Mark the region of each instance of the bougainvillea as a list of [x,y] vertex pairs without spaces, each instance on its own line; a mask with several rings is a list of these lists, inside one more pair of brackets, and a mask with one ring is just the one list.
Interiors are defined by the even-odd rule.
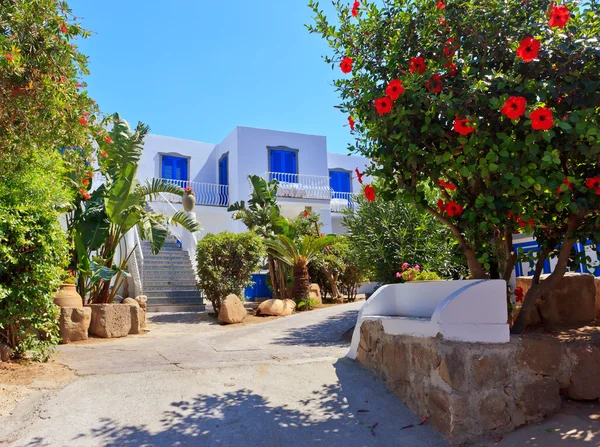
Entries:
[[[600,175],[600,41],[600,7],[597,2],[556,2],[548,0],[460,0],[445,2],[441,9],[434,0],[386,0],[362,2],[361,20],[349,21],[348,3],[336,2],[339,24],[331,24],[316,2],[310,1],[316,22],[308,30],[327,39],[332,52],[325,60],[333,65],[345,57],[353,58],[352,75],[334,81],[341,99],[340,111],[356,118],[355,143],[349,148],[373,161],[368,173],[381,179],[376,194],[385,198],[411,200],[448,225],[466,255],[472,278],[509,278],[519,255],[513,251],[513,232],[534,232],[541,249],[536,258],[536,277],[523,302],[527,312],[539,297],[562,277],[570,261],[573,244],[579,239],[600,240],[600,186],[594,179]],[[389,107],[380,107],[390,81],[401,80],[404,91]],[[441,179],[457,187],[453,190],[439,186],[441,199],[434,201],[423,192]],[[553,275],[540,284],[539,276],[548,257],[558,257]],[[522,317],[515,323],[515,331],[524,329]]]

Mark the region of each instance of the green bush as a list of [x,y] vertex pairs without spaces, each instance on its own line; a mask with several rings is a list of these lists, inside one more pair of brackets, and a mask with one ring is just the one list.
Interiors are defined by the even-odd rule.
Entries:
[[36,359],[46,359],[50,347],[58,343],[58,309],[53,303],[53,295],[60,285],[64,266],[67,260],[67,246],[65,233],[58,222],[56,213],[44,207],[24,205],[8,208],[0,205],[0,341],[7,344],[13,351],[13,356],[17,358],[29,354]]
[[467,274],[464,258],[448,230],[432,216],[417,209],[414,205],[405,203],[401,200],[389,201],[378,198],[370,203],[360,195],[358,199],[359,205],[355,210],[347,210],[343,218],[343,223],[348,230],[347,240],[353,251],[360,254],[356,262],[366,271],[371,271],[375,281],[386,284],[398,282],[396,274],[405,261],[412,265],[419,265],[428,270],[434,271],[445,277],[460,277]]
[[339,288],[342,294],[346,296],[349,302],[355,302],[358,290],[363,283],[368,281],[370,273],[360,259],[361,257],[360,253],[353,249],[346,236],[338,236],[336,243],[336,254],[342,267],[338,278]]
[[197,268],[199,279],[198,287],[212,304],[214,311],[218,315],[222,302],[227,295],[234,294],[241,296],[245,287],[252,284],[251,275],[259,266],[265,254],[261,238],[254,233],[250,232],[235,234],[227,231],[216,234],[207,234],[197,245]]

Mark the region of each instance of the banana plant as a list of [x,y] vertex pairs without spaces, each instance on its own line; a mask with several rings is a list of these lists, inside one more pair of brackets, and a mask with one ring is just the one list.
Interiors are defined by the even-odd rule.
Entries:
[[[123,280],[128,276],[127,263],[137,246],[128,247],[125,241],[125,234],[136,226],[142,240],[149,240],[153,255],[159,253],[167,239],[169,225],[179,225],[193,233],[201,229],[197,221],[184,212],[177,212],[171,217],[149,211],[145,205],[161,193],[183,196],[183,191],[181,187],[160,179],[154,179],[142,185],[136,178],[139,162],[143,148],[143,141],[149,130],[148,126],[139,123],[133,132],[128,123],[115,113],[112,117],[112,127],[107,138],[97,140],[99,172],[103,178],[103,183],[91,193],[90,198],[75,216],[72,232],[79,274],[78,291],[84,297],[89,297],[87,302],[99,304],[112,302]],[[120,252],[120,259],[115,261],[116,253]]]

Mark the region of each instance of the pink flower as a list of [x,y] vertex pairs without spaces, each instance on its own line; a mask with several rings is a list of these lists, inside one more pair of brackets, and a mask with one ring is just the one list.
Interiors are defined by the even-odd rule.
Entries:
[[402,274],[399,272],[396,273],[396,278],[401,278]]
[[405,271],[409,266],[410,265],[406,262],[402,264],[402,270]]
[[413,270],[420,271],[420,269],[421,269],[419,265],[417,265],[413,268],[415,269]]

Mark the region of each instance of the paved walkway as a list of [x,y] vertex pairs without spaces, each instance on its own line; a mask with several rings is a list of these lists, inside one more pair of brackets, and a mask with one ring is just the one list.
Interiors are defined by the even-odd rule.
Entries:
[[[21,432],[13,446],[77,447],[82,446],[178,446],[290,446],[386,446],[419,447],[447,445],[429,425],[418,426],[415,416],[376,379],[359,365],[344,358],[349,342],[342,336],[353,326],[361,302],[296,315],[251,326],[219,326],[204,314],[157,314],[152,317],[148,335],[60,347],[59,360],[74,370],[79,378],[63,389],[21,404],[15,414]],[[599,445],[597,406],[574,408],[539,425],[530,426],[508,435],[499,443],[500,447],[562,447]],[[410,424],[416,427],[404,430],[400,427]],[[4,427],[0,424],[0,446]],[[492,441],[477,446],[495,445]]]

